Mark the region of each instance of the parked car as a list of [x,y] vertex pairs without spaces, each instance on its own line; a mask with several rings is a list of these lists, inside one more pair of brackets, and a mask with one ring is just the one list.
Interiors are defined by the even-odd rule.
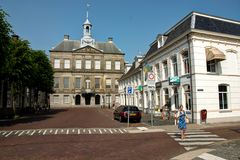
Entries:
[[114,119],[118,119],[120,122],[127,121],[128,119],[128,107],[129,109],[129,120],[132,121],[140,122],[141,120],[141,112],[138,108],[137,106],[130,106],[130,105],[128,106],[122,105],[120,106],[114,110],[113,115]]

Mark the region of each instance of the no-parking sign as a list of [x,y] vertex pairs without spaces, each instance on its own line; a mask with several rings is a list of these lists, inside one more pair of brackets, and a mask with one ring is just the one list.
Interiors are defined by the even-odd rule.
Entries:
[[149,88],[150,86],[151,88],[154,87],[155,89],[155,74],[152,72],[148,72],[147,84]]

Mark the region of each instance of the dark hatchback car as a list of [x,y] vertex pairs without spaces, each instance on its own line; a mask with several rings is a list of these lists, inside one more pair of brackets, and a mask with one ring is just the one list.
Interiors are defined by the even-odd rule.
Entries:
[[127,106],[122,105],[120,106],[114,110],[113,114],[113,118],[116,119],[117,119],[121,122],[126,121],[128,120],[128,107],[129,107],[129,119],[130,121],[134,121],[139,122],[141,121],[141,111],[137,108],[139,107],[133,106]]

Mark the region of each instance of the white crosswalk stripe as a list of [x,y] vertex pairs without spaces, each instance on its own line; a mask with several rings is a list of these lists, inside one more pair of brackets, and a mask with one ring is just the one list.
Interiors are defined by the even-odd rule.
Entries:
[[126,129],[122,128],[67,128],[61,129],[57,128],[55,129],[51,128],[47,129],[47,128],[45,129],[33,129],[23,130],[5,131],[0,131],[0,137],[20,136],[31,136],[38,135],[36,136],[51,135],[59,135],[59,134],[64,135],[68,135],[79,134],[77,135],[84,134],[125,134],[129,132]]
[[207,145],[211,144],[215,142],[227,140],[223,138],[222,138],[217,135],[210,133],[212,132],[208,132],[201,130],[190,130],[192,131],[187,131],[185,135],[186,135],[184,139],[182,141],[181,137],[181,133],[178,131],[174,132],[170,132],[167,134],[171,137],[181,145],[187,150],[191,150],[196,148],[200,146]]

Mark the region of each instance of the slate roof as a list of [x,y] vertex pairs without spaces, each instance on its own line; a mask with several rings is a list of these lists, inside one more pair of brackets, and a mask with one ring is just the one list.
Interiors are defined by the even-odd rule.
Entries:
[[[64,52],[72,52],[74,50],[82,48],[80,47],[81,41],[79,40],[63,40],[63,41],[51,50],[49,51]],[[94,46],[93,47],[103,52],[104,53],[112,53],[123,54],[119,48],[117,48],[117,46],[112,42],[96,42]]]
[[[238,36],[240,36],[240,22],[238,21],[228,19],[209,15],[196,12],[192,12],[189,14],[180,21],[166,32],[162,35],[167,36],[167,38],[164,45],[166,45],[173,41],[173,40],[177,38],[188,31],[191,31],[191,29],[196,29],[206,31],[231,35]],[[157,46],[157,42],[155,39],[155,41],[150,47],[145,58],[146,58],[153,54],[153,53],[159,49]],[[195,18],[191,17],[195,16]]]

